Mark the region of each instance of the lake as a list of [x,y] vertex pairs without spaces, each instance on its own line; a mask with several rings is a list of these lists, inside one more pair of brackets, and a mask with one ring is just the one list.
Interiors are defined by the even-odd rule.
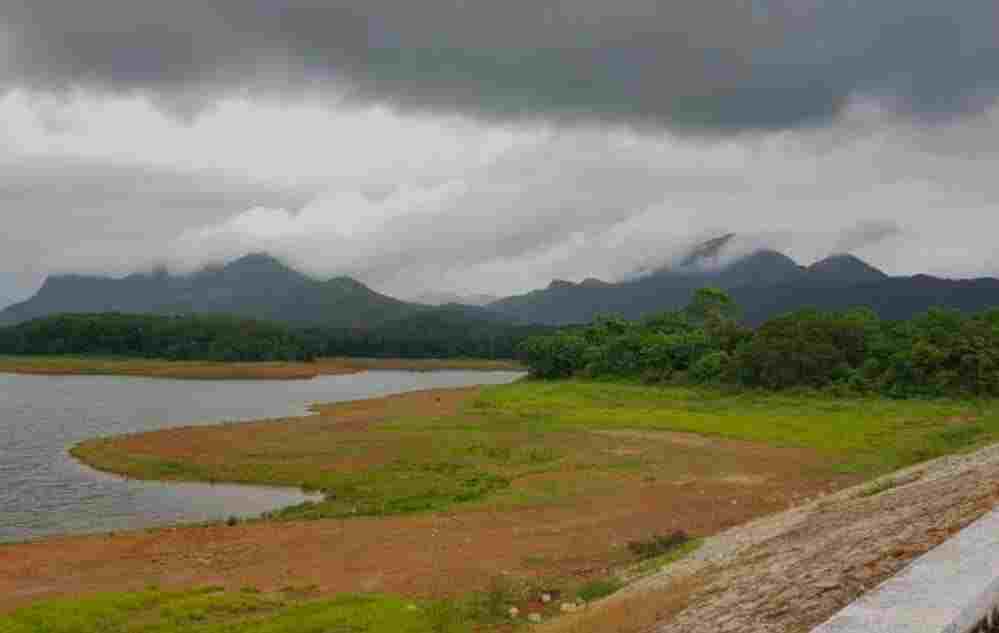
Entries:
[[523,375],[518,372],[444,371],[427,372],[374,371],[342,376],[321,376],[311,380],[279,381],[196,381],[94,376],[55,377],[0,374],[0,542],[25,540],[53,534],[114,531],[177,523],[251,516],[307,500],[311,497],[298,490],[245,485],[141,482],[105,474],[81,465],[68,454],[68,449],[83,439],[181,426],[306,414],[310,403],[355,400],[424,389],[508,383]]

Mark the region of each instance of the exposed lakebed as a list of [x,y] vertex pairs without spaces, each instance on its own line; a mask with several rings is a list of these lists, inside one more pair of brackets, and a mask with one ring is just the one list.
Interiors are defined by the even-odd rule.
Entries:
[[251,516],[306,500],[310,497],[300,490],[241,485],[141,482],[99,473],[80,464],[67,454],[71,446],[85,439],[171,427],[306,414],[311,403],[346,401],[425,389],[511,382],[523,374],[516,372],[446,371],[426,372],[374,371],[342,376],[325,376],[303,381],[192,381],[94,376],[53,377],[0,374],[0,542],[30,539],[53,534],[122,530],[174,523],[211,520],[234,516]]

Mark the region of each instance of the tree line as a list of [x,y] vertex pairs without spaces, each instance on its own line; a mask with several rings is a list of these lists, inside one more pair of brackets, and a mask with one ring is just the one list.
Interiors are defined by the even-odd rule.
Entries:
[[999,308],[971,315],[937,307],[906,321],[881,320],[872,310],[863,308],[834,312],[802,310],[770,319],[753,330],[738,323],[739,308],[725,291],[708,288],[698,291],[689,306],[634,322],[607,316],[585,326],[567,327],[554,333],[529,338],[520,349],[532,375],[541,378],[593,377],[638,378],[650,383],[667,382],[727,384],[778,390],[799,387],[851,392],[876,392],[895,397],[932,396],[999,396]]
[[271,322],[220,315],[183,315],[171,316],[114,313],[53,315],[0,329],[0,355],[59,355],[158,358],[171,360],[260,361],[308,361],[324,356],[431,358],[515,358],[520,346],[528,337],[553,330],[549,328],[523,327],[444,312],[417,316],[367,329],[323,328],[295,328]]

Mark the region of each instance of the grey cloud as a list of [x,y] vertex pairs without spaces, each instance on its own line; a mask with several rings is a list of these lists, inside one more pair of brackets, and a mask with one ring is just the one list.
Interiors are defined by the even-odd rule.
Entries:
[[851,253],[877,244],[892,237],[902,234],[902,227],[894,220],[864,220],[842,231],[836,240],[833,248],[836,253]]
[[304,203],[303,195],[295,191],[273,189],[236,180],[221,172],[187,173],[162,169],[79,160],[19,157],[14,159],[0,157],[0,208],[5,225],[0,237],[0,305],[21,299],[38,287],[45,275],[57,272],[125,274],[149,266],[170,254],[163,246],[189,227],[220,220],[258,204],[295,207]]
[[[233,255],[251,250],[266,249],[320,274],[349,274],[392,294],[408,296],[440,288],[508,294],[546,285],[552,278],[580,279],[589,276],[618,280],[639,269],[660,266],[698,241],[732,231],[742,236],[737,252],[762,246],[783,250],[805,265],[836,251],[852,251],[891,273],[980,274],[994,251],[991,235],[999,229],[999,218],[989,211],[999,205],[999,189],[988,167],[959,154],[913,151],[924,131],[900,125],[872,138],[849,137],[834,148],[819,142],[820,151],[810,152],[812,135],[826,136],[826,131],[800,132],[760,144],[665,142],[635,136],[574,130],[552,135],[505,153],[496,161],[452,174],[463,187],[429,207],[394,216],[376,228],[352,239],[311,229],[282,239],[229,234],[223,248]],[[192,253],[215,252],[210,240],[193,241]]]
[[193,110],[218,95],[246,89],[279,96],[329,90],[359,102],[384,102],[403,108],[516,120],[610,121],[695,131],[785,128],[823,122],[839,114],[852,97],[873,97],[904,113],[931,121],[983,110],[999,94],[999,52],[995,36],[999,7],[993,0],[872,0],[865,2],[830,0],[686,0],[668,3],[657,0],[566,0],[545,4],[530,0],[424,0],[416,3],[393,0],[273,0],[261,3],[242,0],[143,2],[130,0],[6,0],[0,7],[0,24],[8,25],[10,54],[0,72],[7,86],[24,85],[47,89],[77,86],[149,94],[180,110]]
[[[486,160],[452,160],[450,140],[439,146],[426,134],[426,165],[414,172],[404,165],[360,170],[360,177],[293,179],[269,160],[250,169],[234,154],[213,155],[211,149],[227,137],[208,128],[158,157],[151,148],[147,164],[180,164],[184,155],[208,155],[201,163],[226,170],[144,167],[128,144],[106,154],[67,142],[66,152],[115,156],[114,160],[40,158],[62,137],[56,132],[21,153],[0,154],[0,208],[7,223],[0,245],[0,297],[37,284],[45,273],[64,271],[126,273],[165,259],[189,267],[264,249],[318,275],[348,274],[391,294],[406,296],[437,288],[507,294],[545,285],[553,278],[619,278],[650,263],[661,263],[696,240],[731,231],[782,250],[806,264],[835,250],[851,250],[890,272],[971,275],[994,271],[994,236],[999,229],[999,191],[989,156],[999,155],[999,143],[984,122],[999,120],[999,106],[984,115],[928,129],[888,116],[867,122],[871,134],[853,134],[855,120],[827,128],[710,143],[587,128],[520,131]],[[354,156],[332,143],[305,158],[321,163],[335,177]],[[291,151],[314,140],[312,129],[289,129]],[[121,136],[139,134],[145,120],[122,116]],[[380,134],[377,122],[371,129],[372,143],[391,148],[398,132]],[[469,135],[473,146],[495,130],[485,125]],[[974,153],[963,152],[957,139],[977,137]],[[234,178],[236,172],[256,179],[257,185]]]

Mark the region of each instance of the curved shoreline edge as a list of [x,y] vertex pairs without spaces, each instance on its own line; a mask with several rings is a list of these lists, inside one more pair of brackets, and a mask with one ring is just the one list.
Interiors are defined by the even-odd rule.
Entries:
[[325,375],[346,375],[379,370],[416,371],[423,372],[449,370],[492,371],[524,370],[517,361],[470,359],[324,358],[313,362],[283,361],[259,362],[181,361],[155,359],[134,359],[30,356],[16,357],[0,357],[0,373],[49,376],[115,376],[202,380],[306,380]]
[[[471,393],[480,391],[483,386],[463,386],[459,387],[432,388],[336,402],[316,402],[309,405],[306,413],[278,417],[194,425],[174,426],[156,430],[92,438],[78,442],[68,449],[69,455],[81,465],[107,475],[135,480],[166,483],[179,482],[260,486],[279,488],[297,488],[304,493],[321,492],[306,482],[283,482],[270,479],[262,480],[250,478],[221,478],[205,474],[201,475],[192,471],[190,463],[185,463],[183,468],[152,473],[140,471],[134,466],[141,465],[141,456],[126,449],[118,449],[116,457],[134,460],[127,463],[99,459],[99,450],[132,440],[157,437],[167,434],[184,436],[188,433],[213,432],[238,429],[243,430],[253,426],[268,426],[276,424],[298,424],[327,415],[333,410],[353,408],[376,409],[400,401],[404,402],[416,398],[432,398],[436,400],[443,396],[456,397],[464,401]],[[172,462],[150,456],[150,461],[168,465]]]

